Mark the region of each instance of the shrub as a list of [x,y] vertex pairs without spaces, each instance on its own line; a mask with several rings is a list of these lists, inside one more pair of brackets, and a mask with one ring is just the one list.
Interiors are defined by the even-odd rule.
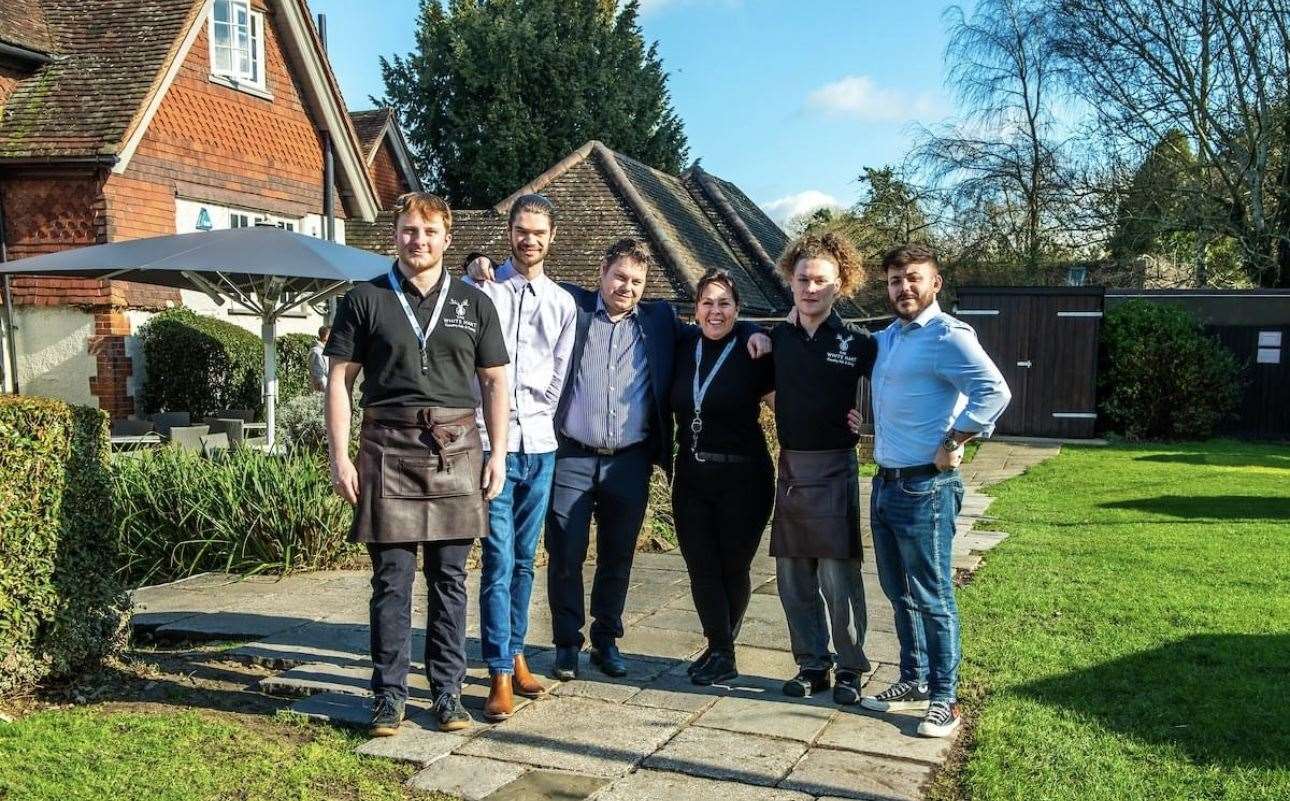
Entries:
[[189,411],[198,419],[220,409],[260,408],[263,367],[263,346],[260,338],[229,322],[199,315],[188,309],[180,307],[163,311],[139,328],[138,337],[145,357],[146,372],[141,394],[142,407],[149,411]]
[[123,455],[114,460],[112,474],[117,535],[126,559],[125,576],[135,585],[179,578],[208,570],[248,573],[321,569],[337,565],[350,550],[345,538],[353,515],[349,506],[331,490],[325,454],[297,449],[280,456],[241,447],[207,458],[178,448],[162,448]]
[[117,578],[118,554],[110,538],[104,538],[103,511],[110,508],[107,420],[104,412],[44,398],[0,396],[0,693],[7,693],[45,679],[67,676],[118,650],[123,645],[129,600]]
[[1101,336],[1102,354],[1098,380],[1101,412],[1108,425],[1131,440],[1154,439],[1202,439],[1210,437],[1219,423],[1235,414],[1241,395],[1240,367],[1233,355],[1214,338],[1206,335],[1200,325],[1182,308],[1135,299],[1120,306],[1106,316]]
[[310,386],[310,352],[317,339],[309,334],[286,334],[276,339],[278,370],[278,395],[279,403],[285,405],[296,398],[319,394],[313,392]]

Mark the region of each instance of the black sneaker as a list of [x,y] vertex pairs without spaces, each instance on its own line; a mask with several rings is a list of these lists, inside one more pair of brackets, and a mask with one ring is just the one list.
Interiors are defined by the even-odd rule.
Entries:
[[404,703],[384,695],[378,695],[373,702],[372,715],[368,727],[368,734],[372,737],[381,737],[392,736],[396,734],[404,718]]
[[472,724],[473,719],[462,704],[459,697],[449,692],[443,692],[438,697],[432,710],[438,721],[440,731],[457,731],[468,727]]
[[687,675],[693,676],[702,669],[705,664],[713,654],[712,648],[706,648],[687,668]]
[[700,669],[691,676],[692,684],[702,686],[725,683],[739,676],[733,653],[715,650]]
[[929,709],[930,696],[928,687],[911,681],[901,681],[876,695],[862,697],[860,703],[862,707],[869,710],[882,712],[895,711],[920,711]]
[[924,737],[941,738],[950,736],[961,725],[961,716],[958,704],[954,702],[936,701],[931,702],[927,713],[917,730],[919,735]]
[[830,688],[830,669],[803,669],[793,678],[785,682],[782,688],[784,694],[793,697],[809,697],[815,693]]
[[860,700],[860,688],[862,679],[860,674],[850,671],[839,670],[835,673],[833,692],[833,701],[840,705],[856,705]]

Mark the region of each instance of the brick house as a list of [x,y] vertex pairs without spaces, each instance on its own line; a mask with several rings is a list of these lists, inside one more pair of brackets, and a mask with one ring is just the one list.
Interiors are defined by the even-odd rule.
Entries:
[[[0,9],[0,258],[11,259],[124,239],[266,223],[313,236],[324,236],[324,143],[330,139],[334,162],[333,208],[337,241],[345,242],[347,225],[374,219],[388,198],[418,185],[401,134],[382,111],[349,115],[305,0],[5,0]],[[18,358],[16,373],[24,393],[47,395],[102,408],[116,418],[136,412],[132,394],[143,378],[131,333],[154,312],[179,303],[259,332],[259,319],[213,303],[204,294],[119,281],[14,277],[12,284]],[[282,332],[314,332],[322,321],[316,310],[283,319]],[[6,383],[16,372],[5,356]]]
[[[729,270],[740,290],[745,317],[779,319],[793,304],[786,285],[776,274],[775,263],[789,242],[786,234],[734,184],[704,171],[697,163],[679,176],[664,173],[591,140],[492,208],[480,210],[455,210],[453,240],[445,259],[450,268],[458,270],[468,253],[483,252],[498,262],[509,255],[505,225],[511,204],[523,193],[543,192],[557,208],[557,233],[546,264],[551,276],[586,287],[597,284],[600,258],[609,244],[625,235],[646,241],[661,268],[648,275],[645,298],[671,300],[684,315],[692,312],[695,285],[707,267]],[[392,253],[390,242],[391,215],[382,212],[374,223],[354,223],[349,228],[350,244],[379,252]],[[863,318],[863,313],[848,300],[838,308],[846,318]]]

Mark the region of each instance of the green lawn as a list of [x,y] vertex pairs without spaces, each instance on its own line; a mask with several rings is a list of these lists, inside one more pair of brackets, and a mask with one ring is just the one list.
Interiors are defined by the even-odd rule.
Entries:
[[242,723],[233,716],[173,710],[159,712],[105,711],[92,706],[67,710],[46,710],[9,724],[0,723],[0,797],[32,801],[192,801],[235,799],[242,801],[328,801],[343,799],[382,801],[409,798],[401,783],[412,773],[410,767],[382,759],[359,757],[353,750],[363,739],[327,727],[302,723],[289,714]]
[[963,696],[975,720],[975,740],[962,765],[941,778],[933,797],[946,798],[1096,801],[1100,799],[1290,799],[1290,448],[1221,441],[1203,444],[1064,448],[1062,455],[991,491],[998,498],[988,512],[1011,537],[991,553],[985,565],[960,595],[964,641]]

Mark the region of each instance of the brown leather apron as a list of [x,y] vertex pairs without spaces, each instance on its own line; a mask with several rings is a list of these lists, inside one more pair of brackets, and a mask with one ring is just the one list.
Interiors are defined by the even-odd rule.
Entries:
[[860,536],[859,513],[858,467],[854,450],[796,451],[780,449],[775,505],[769,554],[776,557],[850,559],[861,559],[863,554]]
[[475,422],[474,410],[436,407],[372,407],[364,410],[358,455],[359,497],[350,534],[351,541],[383,544],[479,538],[487,535],[487,505],[481,485],[483,461],[481,440]]

